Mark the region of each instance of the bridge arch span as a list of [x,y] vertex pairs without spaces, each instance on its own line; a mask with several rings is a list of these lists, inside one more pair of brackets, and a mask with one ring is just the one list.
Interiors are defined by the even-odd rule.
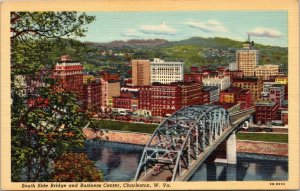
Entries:
[[145,181],[149,180],[156,181],[174,181],[179,180],[182,175],[191,168],[191,163],[202,157],[202,158],[206,158],[207,152],[207,148],[219,144],[219,137],[232,126],[230,116],[227,110],[221,107],[212,105],[195,105],[183,108],[177,111],[160,124],[155,131],[144,149],[135,177],[134,181]]

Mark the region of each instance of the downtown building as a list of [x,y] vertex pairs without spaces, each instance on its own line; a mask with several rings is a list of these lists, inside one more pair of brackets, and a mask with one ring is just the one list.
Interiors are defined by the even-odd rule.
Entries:
[[202,81],[202,74],[198,73],[187,73],[189,74],[184,74],[184,82],[196,82],[201,83]]
[[[209,96],[209,101],[207,102],[211,103],[219,101],[219,88],[216,86],[203,86],[202,91],[203,91],[203,95],[205,95],[205,92],[208,92]],[[204,98],[205,99],[201,98],[203,99],[203,103],[207,103],[206,99]]]
[[238,78],[233,81],[232,86],[239,87],[245,89],[249,89],[252,95],[252,101],[260,100],[261,99],[261,95],[263,90],[263,81],[261,79],[255,78]]
[[288,76],[283,76],[285,75],[281,76],[276,76],[275,78],[275,82],[279,84],[282,84],[287,85],[288,83]]
[[265,80],[263,81],[263,85],[262,98],[264,99],[268,99],[270,95],[270,87],[278,83],[274,82],[274,80]]
[[107,108],[112,108],[113,106],[113,97],[117,97],[120,96],[120,82],[118,81],[108,81],[101,79],[101,107],[103,110],[107,110]]
[[271,77],[277,76],[279,73],[279,66],[277,65],[259,65],[261,66],[256,66],[254,69],[255,76],[263,79],[269,79]]
[[243,75],[246,77],[251,77],[255,76],[255,68],[258,64],[259,57],[258,54],[258,50],[255,50],[254,47],[254,42],[250,43],[250,38],[247,43],[244,44],[244,48],[236,51],[236,64],[239,70],[243,71]]
[[101,107],[101,84],[99,80],[88,80],[87,82],[83,84],[83,107],[84,109],[96,111],[100,109]]
[[255,103],[255,111],[256,109],[255,116],[255,123],[258,124],[271,124],[273,120],[276,120],[277,118],[279,106],[280,105],[276,102],[268,100],[260,100]]
[[165,62],[165,61],[158,58],[154,58],[154,59],[150,64],[150,80],[151,84],[157,82],[163,84],[169,84],[173,82],[177,82],[185,80],[184,79],[184,63],[182,62]]
[[117,97],[120,96],[120,88],[121,90],[120,83],[120,78],[118,74],[112,74],[105,72],[103,73],[102,73],[100,77],[101,87],[101,109],[104,111],[108,111],[108,109],[113,107],[113,97]]
[[230,77],[230,80],[231,82],[235,80],[233,79],[239,78],[243,78],[244,76],[243,75],[243,71],[239,70],[233,71],[227,70],[226,72],[225,70],[225,75]]
[[220,97],[219,102],[222,103],[240,103],[240,110],[243,110],[249,108],[253,106],[252,101],[252,95],[250,90],[241,88],[239,87],[231,87],[227,89],[220,92]]
[[204,77],[202,78],[202,82],[204,86],[217,86],[219,89],[219,91],[225,90],[225,89],[229,88],[231,84],[230,77],[228,76],[213,76],[215,77],[207,76],[209,77]]
[[201,104],[201,83],[191,83],[177,82],[169,84],[154,84],[151,86],[144,86],[140,87],[139,98],[139,109],[152,111],[151,112],[153,116],[161,116],[165,117],[170,115],[176,111],[184,107],[191,105]]
[[116,97],[113,97],[113,108],[118,109],[123,109],[132,111],[132,112],[137,110],[138,108],[138,101],[139,103],[138,96],[138,92],[126,91],[121,91],[121,92],[120,96]]
[[281,84],[275,84],[271,86],[270,85],[269,92],[269,97],[272,101],[276,102],[281,106],[285,98],[285,85]]
[[146,86],[150,85],[150,61],[148,60],[131,60],[132,72],[132,86]]
[[71,61],[70,57],[66,55],[62,56],[61,55],[61,60],[55,64],[55,70],[53,75],[56,80],[58,80],[58,84],[56,88],[59,91],[71,92],[76,93],[79,99],[82,100],[83,96],[83,68],[82,64],[78,61]]

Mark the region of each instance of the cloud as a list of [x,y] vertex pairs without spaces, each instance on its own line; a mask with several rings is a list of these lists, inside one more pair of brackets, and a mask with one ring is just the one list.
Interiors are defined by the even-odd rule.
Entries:
[[209,20],[206,22],[195,21],[191,20],[184,23],[193,28],[199,29],[205,32],[228,32],[229,30],[220,22],[216,20]]
[[139,27],[139,29],[142,33],[151,34],[157,34],[168,35],[172,35],[176,34],[176,29],[173,28],[169,26],[165,23],[161,23],[160,25],[144,25]]
[[249,32],[248,33],[249,35],[254,36],[261,37],[276,38],[280,38],[283,34],[277,30],[275,29],[270,28],[256,27],[256,28]]
[[141,36],[135,31],[137,30],[132,29],[128,29],[126,32],[122,33],[121,32],[121,36],[126,37],[131,37],[136,38]]

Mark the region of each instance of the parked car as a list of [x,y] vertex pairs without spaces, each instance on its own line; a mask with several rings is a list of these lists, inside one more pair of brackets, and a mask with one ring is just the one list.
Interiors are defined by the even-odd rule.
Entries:
[[258,127],[249,127],[247,130],[250,132],[261,132],[264,130],[262,128]]
[[263,128],[263,131],[266,132],[273,132],[273,129],[271,128]]

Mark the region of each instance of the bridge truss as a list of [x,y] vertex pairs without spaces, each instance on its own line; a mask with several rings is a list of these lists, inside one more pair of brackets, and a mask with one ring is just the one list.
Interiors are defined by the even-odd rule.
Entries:
[[175,181],[177,177],[181,175],[184,170],[188,170],[193,160],[195,160],[205,151],[206,147],[211,145],[227,128],[231,127],[231,124],[229,114],[227,110],[218,106],[206,105],[195,106],[184,107],[173,114],[162,123],[158,127],[155,131],[144,149],[135,177],[135,181],[139,180],[140,176],[145,175],[151,171],[151,172],[159,174],[162,169],[170,171],[171,176],[167,177],[167,181]]

